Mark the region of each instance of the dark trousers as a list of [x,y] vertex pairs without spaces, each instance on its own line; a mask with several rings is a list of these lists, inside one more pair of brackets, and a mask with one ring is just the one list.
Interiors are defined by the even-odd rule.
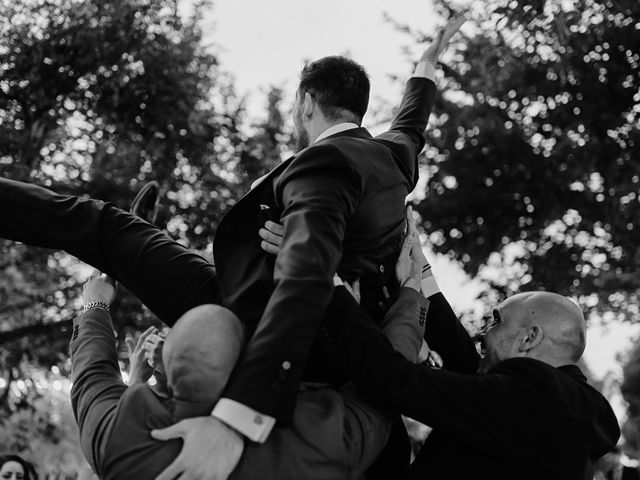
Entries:
[[[0,178],[0,237],[37,246],[65,251],[117,280],[136,296],[167,325],[172,326],[183,313],[196,306],[207,303],[220,303],[219,290],[214,266],[199,255],[192,252],[149,223],[108,203],[96,200],[60,195],[42,187]],[[391,471],[395,472],[393,478],[405,478],[410,451],[406,432],[398,415],[395,420],[389,444],[366,478],[388,478]]]
[[0,237],[41,247],[63,250],[112,277],[125,286],[165,323],[171,327],[181,315],[193,307],[207,303],[220,303],[218,284],[213,265],[199,255],[189,250],[152,225],[138,217],[102,201],[59,195],[42,187],[0,178]]

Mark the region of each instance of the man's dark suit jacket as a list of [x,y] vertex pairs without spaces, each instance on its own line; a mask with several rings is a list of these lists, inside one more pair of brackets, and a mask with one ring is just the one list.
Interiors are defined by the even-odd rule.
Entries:
[[[182,446],[181,440],[162,442],[150,438],[151,429],[167,427],[185,418],[210,414],[212,404],[195,404],[182,400],[161,398],[145,384],[126,387],[121,377],[111,319],[108,313],[99,309],[93,309],[74,320],[73,334],[70,344],[73,386],[71,391],[72,407],[78,423],[82,450],[95,472],[106,480],[142,480],[155,478],[178,456]],[[262,480],[276,478],[283,480],[316,479],[328,480],[359,479],[384,447],[389,434],[390,422],[380,411],[361,401],[355,389],[348,386],[340,391],[306,385],[298,394],[298,399],[291,424],[288,428],[274,428],[265,444],[246,443],[243,457],[230,478],[237,480]],[[413,318],[419,318],[422,305],[410,297],[402,296],[388,312],[385,322],[411,324]],[[417,353],[419,343],[412,346],[410,340],[402,351]],[[335,305],[336,311],[342,311],[341,305]]]
[[[577,366],[568,365],[557,368],[533,359],[513,358],[500,362],[484,375],[474,375],[478,360],[472,343],[441,294],[430,297],[431,321],[426,327],[428,344],[441,353],[446,367],[457,371],[431,369],[408,362],[391,348],[385,337],[367,320],[364,312],[352,301],[348,321],[336,321],[331,306],[322,328],[324,334],[333,344],[359,388],[370,398],[434,428],[412,466],[412,477],[418,479],[479,479],[584,480],[593,478],[594,462],[615,446],[620,434],[616,418],[607,400],[589,384]],[[348,293],[336,291],[336,295],[344,295],[344,302],[351,301]]]
[[[415,186],[418,177],[417,158],[424,144],[423,135],[435,97],[435,84],[426,78],[410,78],[400,108],[389,132],[373,138],[364,128],[353,129],[322,139],[281,164],[232,208],[219,225],[213,247],[222,303],[236,313],[255,332],[223,396],[235,400],[260,412],[286,422],[291,417],[297,389],[323,315],[333,290],[332,278],[336,270],[346,281],[362,276],[367,285],[362,292],[381,291],[381,286],[391,278],[402,235],[405,198]],[[275,260],[261,249],[257,232],[265,222],[261,205],[269,207],[273,219],[283,222],[285,231],[280,252]],[[364,298],[372,314],[380,298]]]

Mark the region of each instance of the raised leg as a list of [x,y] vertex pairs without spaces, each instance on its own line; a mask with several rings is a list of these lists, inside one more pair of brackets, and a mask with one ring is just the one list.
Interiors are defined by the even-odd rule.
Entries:
[[154,226],[133,215],[102,201],[59,195],[47,189],[29,184],[0,178],[0,237],[47,248],[63,250],[113,277],[133,293],[164,322],[171,326],[188,309],[204,303],[220,303],[215,268],[206,260],[173,240]]

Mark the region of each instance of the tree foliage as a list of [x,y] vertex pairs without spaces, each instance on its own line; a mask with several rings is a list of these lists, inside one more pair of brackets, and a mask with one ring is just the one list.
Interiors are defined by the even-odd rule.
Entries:
[[493,299],[522,290],[545,289],[576,297],[586,309],[632,320],[638,316],[640,242],[638,196],[640,175],[640,4],[635,0],[591,0],[560,2],[543,0],[533,2],[496,0],[472,3],[470,35],[462,40],[447,64],[426,154],[427,194],[418,207],[435,248],[457,260],[470,275],[484,277],[493,287]]
[[[125,208],[146,180],[158,180],[164,195],[159,222],[177,240],[194,249],[205,250],[211,242],[217,223],[229,207],[247,190],[251,178],[261,175],[281,159],[287,140],[279,105],[283,93],[274,88],[269,94],[265,122],[249,125],[241,98],[235,94],[231,77],[219,67],[214,48],[204,46],[200,18],[209,5],[205,0],[197,4],[190,18],[178,16],[176,0],[84,0],[27,0],[19,2],[0,1],[0,176],[41,184],[64,194],[89,195]],[[68,373],[67,349],[71,320],[81,304],[81,284],[91,271],[67,254],[0,241],[0,405],[4,436],[0,436],[0,447],[29,452],[38,437],[60,446],[60,459],[69,451],[64,434],[70,411],[62,418],[59,410],[50,408],[52,385]],[[121,341],[129,328],[137,329],[156,320],[131,296],[122,291],[113,310]],[[30,436],[31,445],[21,441]]]
[[628,456],[632,458],[640,458],[640,347],[636,345],[636,347],[630,352],[629,357],[624,367],[624,379],[621,387],[621,391],[624,398],[628,405],[627,417],[622,427],[622,431]]

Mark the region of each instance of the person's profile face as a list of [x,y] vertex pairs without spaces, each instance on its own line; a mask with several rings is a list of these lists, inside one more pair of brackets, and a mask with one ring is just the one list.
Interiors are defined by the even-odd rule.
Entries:
[[0,480],[24,480],[25,476],[25,473],[22,465],[15,461],[9,461],[0,466]]
[[485,350],[485,354],[480,367],[480,372],[483,373],[499,362],[513,356],[514,345],[517,340],[520,324],[518,314],[509,301],[507,300],[493,309],[491,320],[484,338]]
[[487,330],[484,336],[484,356],[482,360],[480,369],[483,373],[497,363],[500,359],[500,355],[499,348],[504,329],[503,320],[504,320],[498,309],[494,308],[492,312],[492,317],[487,327]]

